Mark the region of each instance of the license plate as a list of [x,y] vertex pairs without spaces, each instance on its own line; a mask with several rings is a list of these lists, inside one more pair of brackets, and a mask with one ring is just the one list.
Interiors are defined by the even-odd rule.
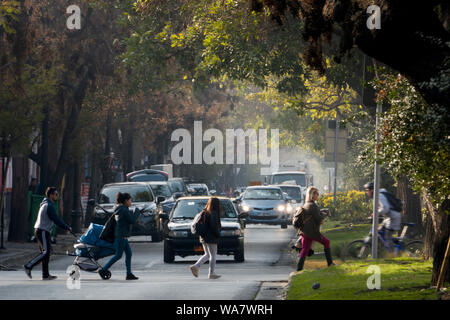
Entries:
[[203,252],[204,250],[203,251],[203,246],[199,245],[201,246],[194,246],[194,251],[197,252]]

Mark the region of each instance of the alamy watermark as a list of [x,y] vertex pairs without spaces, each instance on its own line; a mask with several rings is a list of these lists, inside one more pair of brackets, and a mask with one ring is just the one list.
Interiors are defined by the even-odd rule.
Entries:
[[71,15],[67,18],[66,25],[69,30],[80,30],[81,28],[81,10],[79,6],[75,5],[71,5],[66,9],[66,13]]
[[367,8],[366,13],[371,14],[367,20],[366,25],[369,30],[377,29],[381,29],[381,11],[379,6],[375,5],[372,5]]
[[380,290],[381,288],[381,271],[379,266],[375,265],[370,265],[366,271],[366,273],[372,274],[367,280],[366,285],[367,283],[367,288],[370,290]]
[[[177,165],[182,164],[247,164],[247,159],[249,164],[258,164],[274,168],[278,168],[279,160],[279,129],[270,129],[270,155],[268,151],[268,129],[249,129],[245,131],[242,129],[225,129],[225,145],[224,142],[224,134],[219,129],[210,128],[203,132],[203,126],[202,121],[194,121],[194,128],[193,137],[187,129],[180,128],[173,131],[171,137],[171,142],[179,142],[171,149],[171,157],[172,163]],[[209,142],[203,149],[203,142]],[[248,158],[245,150],[248,149]],[[223,151],[225,146],[226,152]]]
[[80,269],[79,267],[75,265],[70,265],[66,270],[66,274],[68,274],[68,277],[66,281],[66,288],[70,290],[77,290],[81,289],[81,276]]

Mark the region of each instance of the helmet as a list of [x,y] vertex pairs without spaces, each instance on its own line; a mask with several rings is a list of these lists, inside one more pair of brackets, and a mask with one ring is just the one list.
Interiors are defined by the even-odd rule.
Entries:
[[364,187],[365,190],[373,190],[374,188],[374,184],[373,182],[369,182],[365,184]]

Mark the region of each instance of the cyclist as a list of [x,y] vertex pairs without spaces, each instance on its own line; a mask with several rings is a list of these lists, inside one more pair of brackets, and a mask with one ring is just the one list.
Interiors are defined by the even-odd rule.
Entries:
[[[383,221],[380,228],[384,229],[384,235],[385,245],[388,252],[392,252],[393,249],[392,234],[395,231],[399,231],[401,227],[401,213],[392,209],[392,207],[389,202],[385,195],[388,191],[385,189],[380,189],[379,198],[379,203],[378,214],[383,217]],[[372,200],[374,192],[374,182],[370,182],[364,185],[365,192]]]

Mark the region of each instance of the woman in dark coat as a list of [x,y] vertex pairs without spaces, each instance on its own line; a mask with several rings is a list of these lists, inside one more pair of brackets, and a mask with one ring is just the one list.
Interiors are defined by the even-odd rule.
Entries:
[[217,252],[217,247],[220,235],[221,230],[220,213],[220,203],[219,199],[215,197],[211,197],[202,213],[205,215],[205,222],[207,226],[207,232],[204,237],[200,236],[200,242],[202,243],[205,254],[193,265],[189,267],[191,271],[195,277],[198,277],[198,273],[201,265],[209,260],[209,272],[208,279],[217,279],[221,277],[221,276],[215,273],[216,258]]
[[303,217],[304,225],[302,231],[302,248],[297,267],[297,271],[303,270],[304,263],[309,252],[313,241],[317,241],[323,245],[325,254],[327,260],[328,266],[334,265],[331,255],[330,242],[325,236],[320,233],[320,227],[323,222],[324,216],[315,202],[319,196],[319,192],[317,188],[311,187],[307,190],[305,201],[304,210],[304,219]]
[[126,280],[137,280],[138,278],[131,273],[131,262],[132,252],[128,240],[132,226],[135,222],[139,214],[137,209],[134,213],[128,209],[131,205],[131,196],[127,193],[122,193],[118,192],[116,201],[119,206],[115,210],[115,218],[116,220],[114,245],[116,249],[115,254],[103,268],[99,270],[100,275],[105,272],[116,262],[121,259],[124,251],[127,259],[125,260],[127,272]]

